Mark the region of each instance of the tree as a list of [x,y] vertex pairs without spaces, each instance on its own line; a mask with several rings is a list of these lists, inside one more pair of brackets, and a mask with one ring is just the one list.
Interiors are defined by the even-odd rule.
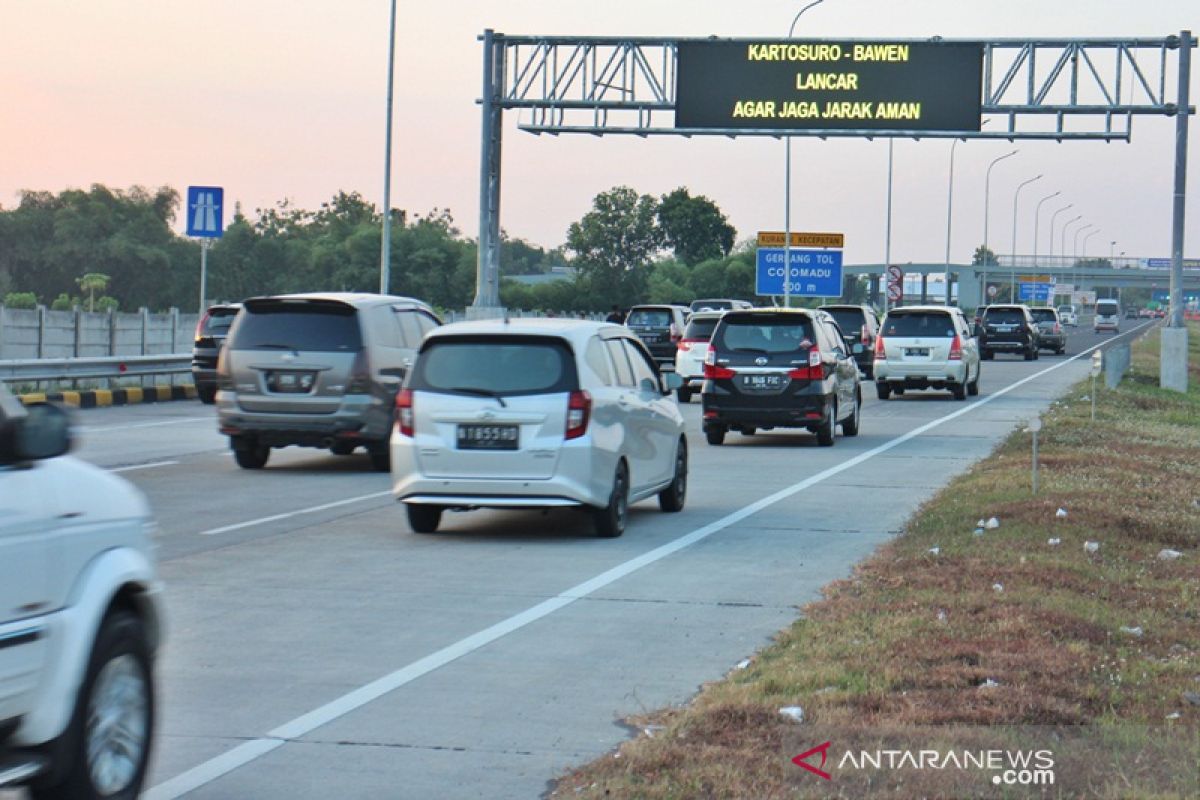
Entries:
[[995,254],[990,248],[980,245],[975,251],[972,262],[972,266],[998,266],[999,262]]
[[732,249],[737,231],[728,222],[726,217],[711,200],[703,196],[691,197],[687,189],[682,187],[662,197],[658,211],[658,219],[665,244],[673,249],[676,259],[688,265],[695,265],[705,260],[726,257]]
[[9,308],[18,309],[35,309],[38,304],[37,296],[31,292],[9,292],[4,296],[3,305]]
[[100,273],[92,272],[75,279],[81,290],[88,292],[89,298],[89,312],[95,311],[95,295],[96,291],[105,292],[110,281],[110,276]]
[[642,298],[648,264],[663,242],[657,222],[658,203],[653,196],[638,195],[632,188],[621,186],[599,194],[594,198],[593,207],[580,221],[571,224],[567,233],[567,247],[576,254],[574,263],[578,271],[578,285],[586,294],[588,306],[596,310],[614,304],[628,307]]

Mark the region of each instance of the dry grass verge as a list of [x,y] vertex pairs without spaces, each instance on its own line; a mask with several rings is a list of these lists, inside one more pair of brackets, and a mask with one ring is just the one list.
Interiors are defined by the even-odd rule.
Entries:
[[[898,537],[856,568],[852,578],[834,583],[748,667],[706,687],[688,708],[665,710],[630,722],[650,732],[560,779],[552,797],[716,798],[965,796],[957,789],[911,782],[904,787],[813,781],[789,759],[828,731],[898,731],[900,739],[928,740],[928,726],[947,735],[1012,726],[1067,726],[1123,740],[1134,753],[1147,753],[1154,742],[1183,744],[1167,770],[1173,779],[1145,785],[1136,770],[1094,762],[1088,779],[1056,786],[1052,797],[1188,797],[1195,776],[1200,707],[1200,325],[1190,331],[1191,393],[1183,395],[1158,389],[1158,334],[1135,343],[1131,373],[1116,391],[1099,390],[1096,421],[1090,422],[1089,382],[1079,384],[1042,419],[1040,494],[1030,492],[1030,433],[1019,432],[923,507]],[[802,706],[805,722],[797,724],[778,713],[783,706]],[[977,519],[998,517],[1000,528],[975,535]],[[1181,552],[1177,559],[1159,558],[1164,548]]]

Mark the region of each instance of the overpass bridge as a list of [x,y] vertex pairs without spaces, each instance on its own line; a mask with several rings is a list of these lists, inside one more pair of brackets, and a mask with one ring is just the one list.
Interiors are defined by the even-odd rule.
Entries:
[[[1116,291],[1127,288],[1167,290],[1170,284],[1170,269],[1150,266],[1158,260],[1127,258],[1070,258],[1038,256],[999,256],[999,265],[991,265],[986,268],[987,285],[1005,288],[1024,275],[1050,275],[1059,284],[1070,284],[1077,290],[1096,291],[1103,297],[1106,290]],[[981,266],[951,263],[948,270],[957,287],[956,292],[963,307],[970,308],[982,303],[985,267]],[[948,272],[946,263],[907,262],[894,264],[902,269],[906,277],[922,275],[922,287],[927,287],[921,301],[935,303],[944,301],[944,284],[939,281],[935,287],[928,286],[928,276],[932,274],[940,276]],[[880,277],[884,274],[885,265],[881,263],[845,264],[843,269],[846,274],[872,276],[872,301],[877,302],[881,297]],[[1183,275],[1183,289],[1187,294],[1200,293],[1200,260],[1185,260]],[[910,303],[919,299],[906,293],[905,301]]]

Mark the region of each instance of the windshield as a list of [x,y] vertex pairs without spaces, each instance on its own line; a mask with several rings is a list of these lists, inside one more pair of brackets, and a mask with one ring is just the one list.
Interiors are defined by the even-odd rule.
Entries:
[[212,309],[204,324],[203,333],[210,335],[217,335],[226,334],[231,326],[237,314],[238,309]]
[[1019,324],[1025,321],[1024,315],[1020,309],[1016,308],[1009,308],[989,307],[985,315],[985,322],[988,324]]
[[929,312],[925,313],[916,312],[912,313],[889,314],[883,325],[883,336],[914,337],[953,337],[955,333],[955,327],[950,314],[938,312]]
[[1098,302],[1095,309],[1096,314],[1101,315],[1114,315],[1118,313],[1119,308],[1117,304],[1113,302]]
[[698,341],[706,341],[710,340],[713,332],[720,319],[719,317],[701,318],[702,319],[693,318],[688,324],[683,338],[687,340]]
[[857,337],[860,333],[865,323],[865,316],[864,312],[858,309],[828,309],[823,309],[832,316],[842,330],[845,335],[852,337]]
[[811,321],[807,317],[796,314],[756,314],[745,316],[725,316],[714,337],[715,347],[726,352],[746,352],[768,354],[790,352],[810,348],[813,341],[813,333]]
[[439,337],[430,340],[417,359],[410,386],[414,390],[504,396],[568,392],[578,388],[573,355],[564,342],[552,338],[511,336],[502,338],[458,337]]
[[362,347],[362,339],[355,308],[341,304],[325,304],[282,302],[266,302],[245,306],[232,336],[231,347],[236,350],[275,349],[315,352],[343,352],[356,351]]
[[1048,322],[1050,323],[1058,321],[1056,313],[1053,309],[1045,308],[1034,308],[1030,310],[1035,322]]
[[728,310],[734,308],[734,303],[729,300],[712,299],[710,300],[697,300],[692,302],[690,307],[693,311],[708,310]]
[[653,327],[669,327],[672,321],[671,311],[664,309],[633,309],[626,320],[626,326]]

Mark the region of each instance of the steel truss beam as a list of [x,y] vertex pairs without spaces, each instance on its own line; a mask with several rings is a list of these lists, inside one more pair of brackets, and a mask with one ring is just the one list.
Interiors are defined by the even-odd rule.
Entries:
[[[494,100],[500,108],[520,110],[519,129],[538,134],[584,133],[593,135],[782,136],[1094,140],[1130,140],[1134,115],[1174,115],[1178,108],[1168,100],[1168,76],[1178,60],[1179,36],[1156,39],[1077,39],[943,40],[978,44],[983,50],[982,114],[1005,121],[986,131],[945,132],[678,128],[674,126],[677,43],[692,39],[510,36],[492,34],[493,45],[501,51],[503,83]],[[913,43],[926,40],[893,40]]]

